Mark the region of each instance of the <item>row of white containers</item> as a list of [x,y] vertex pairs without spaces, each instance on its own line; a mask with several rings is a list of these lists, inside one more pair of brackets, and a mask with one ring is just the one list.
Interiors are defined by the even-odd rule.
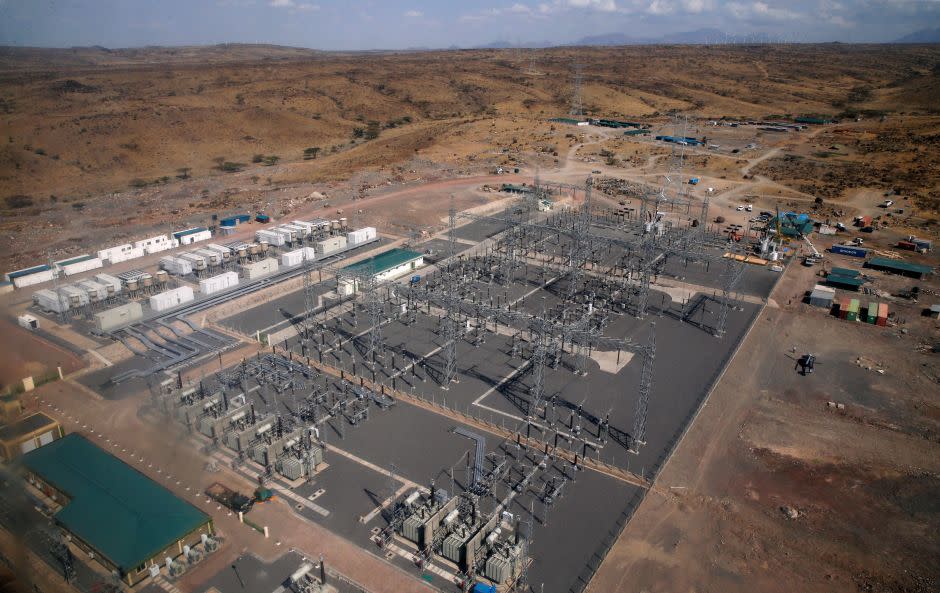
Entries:
[[92,302],[98,302],[119,294],[122,289],[120,280],[113,276],[106,274],[97,274],[94,280],[83,280],[75,285],[66,285],[58,288],[58,292],[48,289],[37,290],[33,295],[33,302],[44,310],[60,313],[68,310],[86,305]]
[[[99,268],[105,265],[110,265],[171,249],[179,246],[179,242],[165,234],[145,239],[104,249],[97,251],[96,256],[84,255],[55,262],[52,268],[42,265],[18,272],[30,272],[26,274],[19,274],[15,272],[8,273],[8,278],[18,288],[45,282],[52,280],[61,273],[68,276]],[[10,274],[16,277],[9,278]]]

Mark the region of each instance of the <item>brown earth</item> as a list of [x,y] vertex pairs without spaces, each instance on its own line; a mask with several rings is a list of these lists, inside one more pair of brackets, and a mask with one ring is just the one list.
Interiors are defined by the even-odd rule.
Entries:
[[4,335],[5,343],[16,346],[3,349],[3,354],[0,358],[0,392],[7,386],[19,383],[23,379],[30,376],[38,379],[42,375],[56,370],[56,366],[61,366],[63,374],[69,374],[78,370],[87,365],[84,360],[62,347],[45,340],[33,333],[18,326],[15,322],[0,316],[0,335]]
[[[842,112],[935,113],[937,102],[928,100],[937,85],[938,48],[927,46],[802,46],[566,48],[514,52],[486,50],[452,52],[337,54],[277,47],[236,45],[201,48],[102,49],[52,50],[5,48],[0,52],[0,111],[6,136],[0,147],[0,265],[11,269],[86,250],[185,224],[212,224],[209,214],[261,210],[277,215],[285,202],[304,203],[314,189],[326,194],[330,207],[356,199],[385,184],[489,172],[497,166],[563,168],[569,128],[550,124],[546,119],[568,113],[572,95],[574,61],[586,64],[581,95],[588,115],[643,119],[661,128],[669,123],[663,116],[674,109],[700,118],[745,117]],[[728,176],[730,163],[710,162],[716,176]],[[304,161],[305,148],[319,148],[316,159]],[[219,165],[227,161],[237,172],[223,173]]]
[[[772,297],[784,307],[766,309],[657,482],[657,488],[641,505],[590,586],[589,591],[704,592],[930,592],[940,588],[940,541],[935,536],[940,528],[940,402],[935,354],[924,353],[921,343],[937,336],[937,322],[916,315],[917,305],[896,305],[905,323],[892,329],[842,321],[800,302],[815,270],[794,266]],[[820,358],[814,374],[804,377],[794,372],[795,357],[811,351]],[[830,408],[829,401],[846,406],[843,410]]]

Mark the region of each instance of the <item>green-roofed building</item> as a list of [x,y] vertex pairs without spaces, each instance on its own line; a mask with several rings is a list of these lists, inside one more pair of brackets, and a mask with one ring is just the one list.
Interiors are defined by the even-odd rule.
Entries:
[[358,291],[360,279],[370,276],[375,277],[376,283],[394,279],[416,270],[424,266],[423,254],[413,251],[399,248],[395,248],[384,252],[370,258],[349,265],[343,268],[338,276],[337,292],[343,296],[348,296]]
[[866,267],[918,279],[931,273],[932,269],[930,266],[915,264],[908,262],[879,257],[875,257],[865,263]]
[[95,445],[80,435],[72,433],[27,453],[20,459],[29,483],[42,493],[44,500],[53,510],[56,523],[71,536],[72,543],[96,559],[109,570],[118,571],[124,581],[131,586],[149,576],[150,566],[163,564],[166,557],[175,558],[183,553],[185,546],[192,546],[200,542],[203,534],[209,536],[213,534],[212,520],[209,516],[114,456]]

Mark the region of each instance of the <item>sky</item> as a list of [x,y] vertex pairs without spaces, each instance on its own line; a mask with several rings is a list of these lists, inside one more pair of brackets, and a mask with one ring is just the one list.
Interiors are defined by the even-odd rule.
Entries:
[[919,29],[940,27],[940,0],[391,0],[0,0],[0,45],[62,47],[98,45],[113,48],[153,45],[201,45],[221,43],[267,43],[327,50],[347,50],[472,47],[499,41],[520,45],[543,42],[555,44],[573,43],[584,37],[617,33],[648,39],[680,32],[712,28],[738,38],[765,34],[789,42],[887,42]]

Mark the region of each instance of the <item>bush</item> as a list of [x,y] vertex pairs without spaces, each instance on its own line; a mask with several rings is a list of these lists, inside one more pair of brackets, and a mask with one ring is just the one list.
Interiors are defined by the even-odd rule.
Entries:
[[236,172],[241,171],[244,165],[241,163],[226,161],[220,165],[220,169],[224,172]]
[[34,202],[31,196],[25,195],[14,195],[6,198],[5,200],[7,208],[14,209],[24,208],[32,206]]
[[255,154],[252,158],[252,163],[261,163],[264,159],[265,158],[263,154]]

